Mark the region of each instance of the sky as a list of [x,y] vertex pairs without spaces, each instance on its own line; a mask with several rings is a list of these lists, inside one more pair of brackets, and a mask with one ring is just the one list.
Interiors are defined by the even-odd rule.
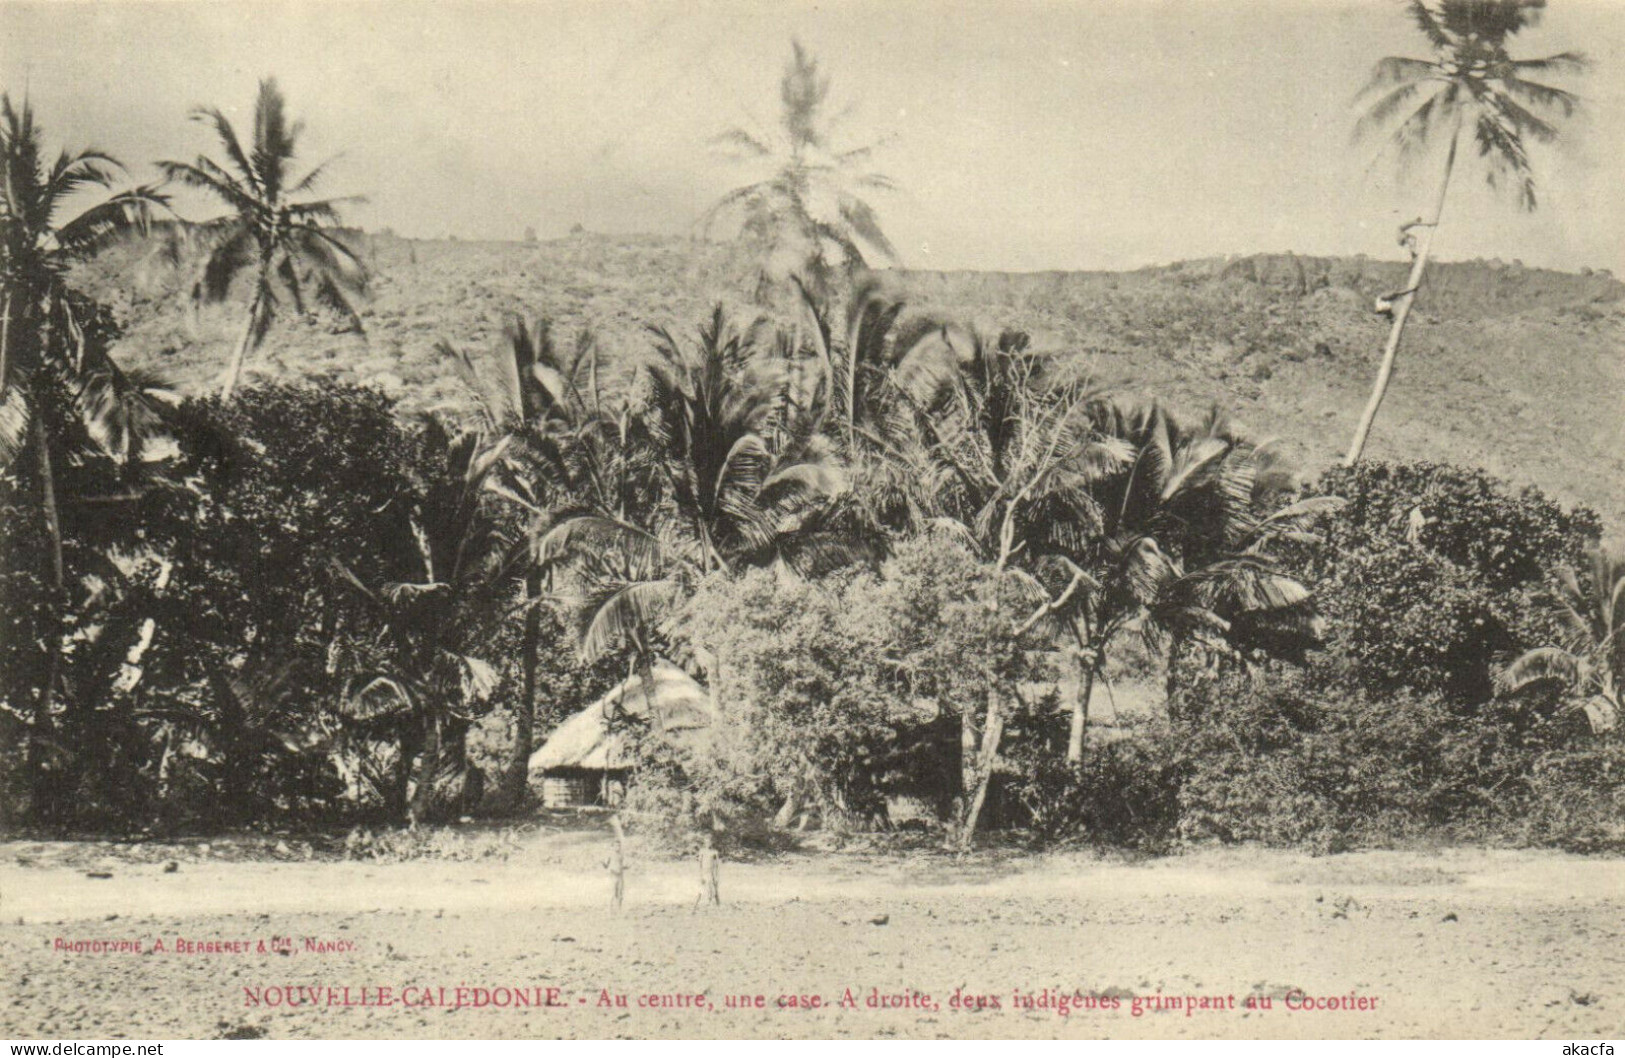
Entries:
[[[881,143],[873,164],[899,187],[872,198],[907,267],[1020,271],[1125,268],[1188,258],[1258,252],[1400,256],[1395,227],[1428,211],[1442,159],[1426,159],[1403,175],[1371,145],[1351,144],[1357,91],[1380,56],[1428,53],[1396,0],[647,0],[187,2],[0,2],[0,88],[31,98],[51,146],[100,146],[126,162],[136,180],[154,179],[151,161],[217,153],[206,129],[185,119],[192,106],[215,105],[248,128],[257,80],[274,74],[305,127],[300,157],[311,166],[338,153],[321,190],[366,196],[346,220],[414,237],[517,240],[528,226],[550,239],[579,224],[592,232],[690,234],[707,205],[748,175],[711,143],[727,127],[772,128],[791,38],[801,39],[831,77],[845,143]],[[1625,275],[1625,0],[1553,0],[1542,24],[1515,40],[1519,57],[1582,48],[1595,64],[1585,77],[1562,81],[1586,100],[1559,146],[1532,149],[1542,204],[1532,216],[1487,189],[1471,160],[1454,181],[1434,251],[1445,260],[1484,257],[1557,268],[1606,267]],[[206,217],[208,204],[182,197],[183,213]]]

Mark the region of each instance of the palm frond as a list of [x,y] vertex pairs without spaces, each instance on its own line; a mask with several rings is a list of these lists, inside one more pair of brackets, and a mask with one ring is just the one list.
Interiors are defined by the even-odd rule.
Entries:
[[120,193],[86,210],[56,230],[52,239],[66,258],[80,261],[93,256],[121,237],[133,234],[144,236],[150,231],[155,213],[169,208],[169,198],[151,187],[139,187]]
[[352,721],[369,722],[383,718],[410,714],[415,708],[416,695],[408,682],[395,676],[384,674],[371,674],[352,678],[347,682],[338,700],[338,708],[341,715]]
[[163,161],[156,163],[167,180],[214,194],[239,214],[250,214],[257,208],[257,200],[251,192],[205,157],[200,156],[194,163]]
[[1402,84],[1383,95],[1359,118],[1354,127],[1352,137],[1357,141],[1367,138],[1389,123],[1396,114],[1417,98],[1423,87],[1422,82],[1411,82]]
[[629,582],[610,582],[600,586],[586,598],[582,611],[584,618],[581,633],[580,654],[585,661],[595,660],[615,648],[646,637],[656,626],[664,611],[675,599],[677,584],[669,579]]
[[1414,23],[1428,41],[1436,50],[1445,51],[1451,46],[1452,41],[1444,26],[1424,0],[1407,0],[1407,9]]
[[259,185],[254,167],[244,152],[240,139],[228,118],[217,108],[199,107],[192,111],[191,118],[212,128],[220,145],[237,171],[236,178],[246,184],[255,193],[263,193],[264,189]]
[[1580,98],[1570,91],[1516,77],[1509,77],[1504,80],[1505,95],[1523,99],[1532,105],[1561,113],[1564,118],[1572,117],[1580,105]]
[[714,145],[733,149],[755,158],[771,156],[772,149],[758,137],[744,129],[736,127],[725,131],[715,137],[712,141]]
[[1520,72],[1559,73],[1584,73],[1591,65],[1590,59],[1583,52],[1573,51],[1566,51],[1561,53],[1536,59],[1516,60],[1511,63],[1512,68]]
[[1494,676],[1497,689],[1506,694],[1513,694],[1538,683],[1553,682],[1572,687],[1579,682],[1582,662],[1580,658],[1568,651],[1557,647],[1540,647],[1525,652],[1508,664]]
[[22,386],[9,385],[0,394],[0,475],[4,475],[21,455],[27,443],[33,413]]
[[661,548],[659,539],[647,530],[623,520],[596,513],[580,513],[564,517],[537,541],[537,560],[541,563],[561,561],[577,553],[596,553],[611,549],[623,549],[641,556],[653,556]]

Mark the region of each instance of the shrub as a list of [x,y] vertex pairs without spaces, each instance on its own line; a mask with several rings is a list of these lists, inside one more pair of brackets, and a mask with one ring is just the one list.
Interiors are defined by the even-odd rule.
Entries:
[[1412,511],[1420,513],[1414,543],[1451,563],[1491,589],[1538,586],[1557,564],[1579,565],[1587,547],[1595,544],[1602,534],[1599,515],[1583,507],[1567,512],[1533,486],[1518,491],[1480,469],[1425,462],[1399,463],[1365,462],[1352,467],[1334,467],[1325,472],[1316,486],[1318,494],[1343,496],[1349,503],[1324,527],[1332,552],[1360,546],[1375,537],[1397,543],[1412,533]]
[[1498,701],[1468,712],[1444,696],[1400,689],[1373,695],[1356,688],[1335,665],[1323,663],[1306,670],[1272,670],[1263,678],[1238,672],[1207,681],[1194,690],[1203,706],[1184,743],[1184,780],[1179,795],[1181,837],[1308,847],[1320,851],[1402,843],[1428,833],[1537,845],[1610,840],[1601,805],[1616,804],[1625,790],[1617,765],[1604,769],[1609,752],[1564,718],[1542,718]]
[[1329,648],[1353,663],[1347,675],[1363,691],[1375,694],[1407,689],[1426,695],[1440,694],[1457,703],[1480,704],[1492,695],[1491,669],[1500,657],[1549,640],[1556,633],[1550,613],[1537,600],[1553,568],[1575,562],[1601,533],[1597,515],[1582,508],[1568,513],[1533,488],[1516,492],[1482,471],[1429,463],[1394,464],[1368,463],[1328,471],[1312,491],[1349,501],[1319,527],[1326,544],[1295,554],[1296,572],[1315,583]]
[[1179,818],[1180,765],[1175,743],[1166,727],[1149,726],[1128,736],[1088,745],[1082,762],[1071,764],[1034,743],[1024,743],[1007,754],[1009,792],[1024,810],[1034,838],[1042,844],[1077,838],[1096,844],[1153,850],[1165,847],[1176,835]]
[[958,743],[960,717],[986,709],[990,680],[1006,693],[1036,665],[1024,652],[1010,648],[1008,626],[982,602],[992,582],[973,555],[947,538],[931,537],[901,542],[879,575],[831,575],[815,582],[765,569],[711,578],[698,588],[677,635],[706,660],[734,733],[728,766],[742,775],[758,776],[779,803],[796,798],[834,828],[887,826],[887,799],[908,794],[947,814],[962,782]]
[[1524,779],[1516,817],[1516,839],[1523,845],[1551,845],[1571,852],[1620,854],[1625,851],[1625,745],[1616,738],[1580,746],[1550,750],[1537,756]]
[[630,834],[649,850],[683,856],[695,850],[703,832],[712,830],[722,850],[734,854],[751,849],[783,847],[788,841],[767,824],[774,805],[772,784],[754,769],[751,757],[730,746],[726,732],[714,732],[710,743],[688,742],[645,729],[633,733],[632,752],[637,764],[620,810]]

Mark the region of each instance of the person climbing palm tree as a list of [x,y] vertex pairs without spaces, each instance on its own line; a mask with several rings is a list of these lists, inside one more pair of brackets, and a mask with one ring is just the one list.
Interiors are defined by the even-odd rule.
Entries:
[[[1580,52],[1569,51],[1536,59],[1513,59],[1508,49],[1512,37],[1538,23],[1546,0],[1408,0],[1407,11],[1434,51],[1433,59],[1388,56],[1378,62],[1362,94],[1377,96],[1355,128],[1357,138],[1386,129],[1402,163],[1413,161],[1426,145],[1444,145],[1443,171],[1430,219],[1419,218],[1401,229],[1399,242],[1410,250],[1412,265],[1404,288],[1379,299],[1379,308],[1393,320],[1374,386],[1344,462],[1351,466],[1361,459],[1374,420],[1386,392],[1403,331],[1424,275],[1461,146],[1469,142],[1483,162],[1489,186],[1511,185],[1523,210],[1536,208],[1536,191],[1527,143],[1551,143],[1560,136],[1553,117],[1571,117],[1579,106],[1577,97],[1563,89],[1528,79],[1532,75],[1583,71],[1588,62]],[[1393,119],[1409,111],[1396,127]]]

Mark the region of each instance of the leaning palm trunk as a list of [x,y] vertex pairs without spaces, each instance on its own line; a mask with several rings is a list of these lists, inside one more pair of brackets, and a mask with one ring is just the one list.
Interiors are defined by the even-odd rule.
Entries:
[[1363,412],[1344,464],[1352,467],[1360,460],[1376,415],[1385,395],[1404,328],[1411,310],[1429,258],[1432,242],[1441,218],[1456,156],[1460,133],[1460,125],[1452,136],[1433,214],[1418,239],[1412,267],[1405,288],[1392,306],[1393,321],[1373,391]]
[[239,380],[245,359],[253,344],[262,307],[262,293],[265,281],[262,277],[257,287],[257,292],[252,302],[238,342],[235,348],[221,392],[221,402],[229,401]]

